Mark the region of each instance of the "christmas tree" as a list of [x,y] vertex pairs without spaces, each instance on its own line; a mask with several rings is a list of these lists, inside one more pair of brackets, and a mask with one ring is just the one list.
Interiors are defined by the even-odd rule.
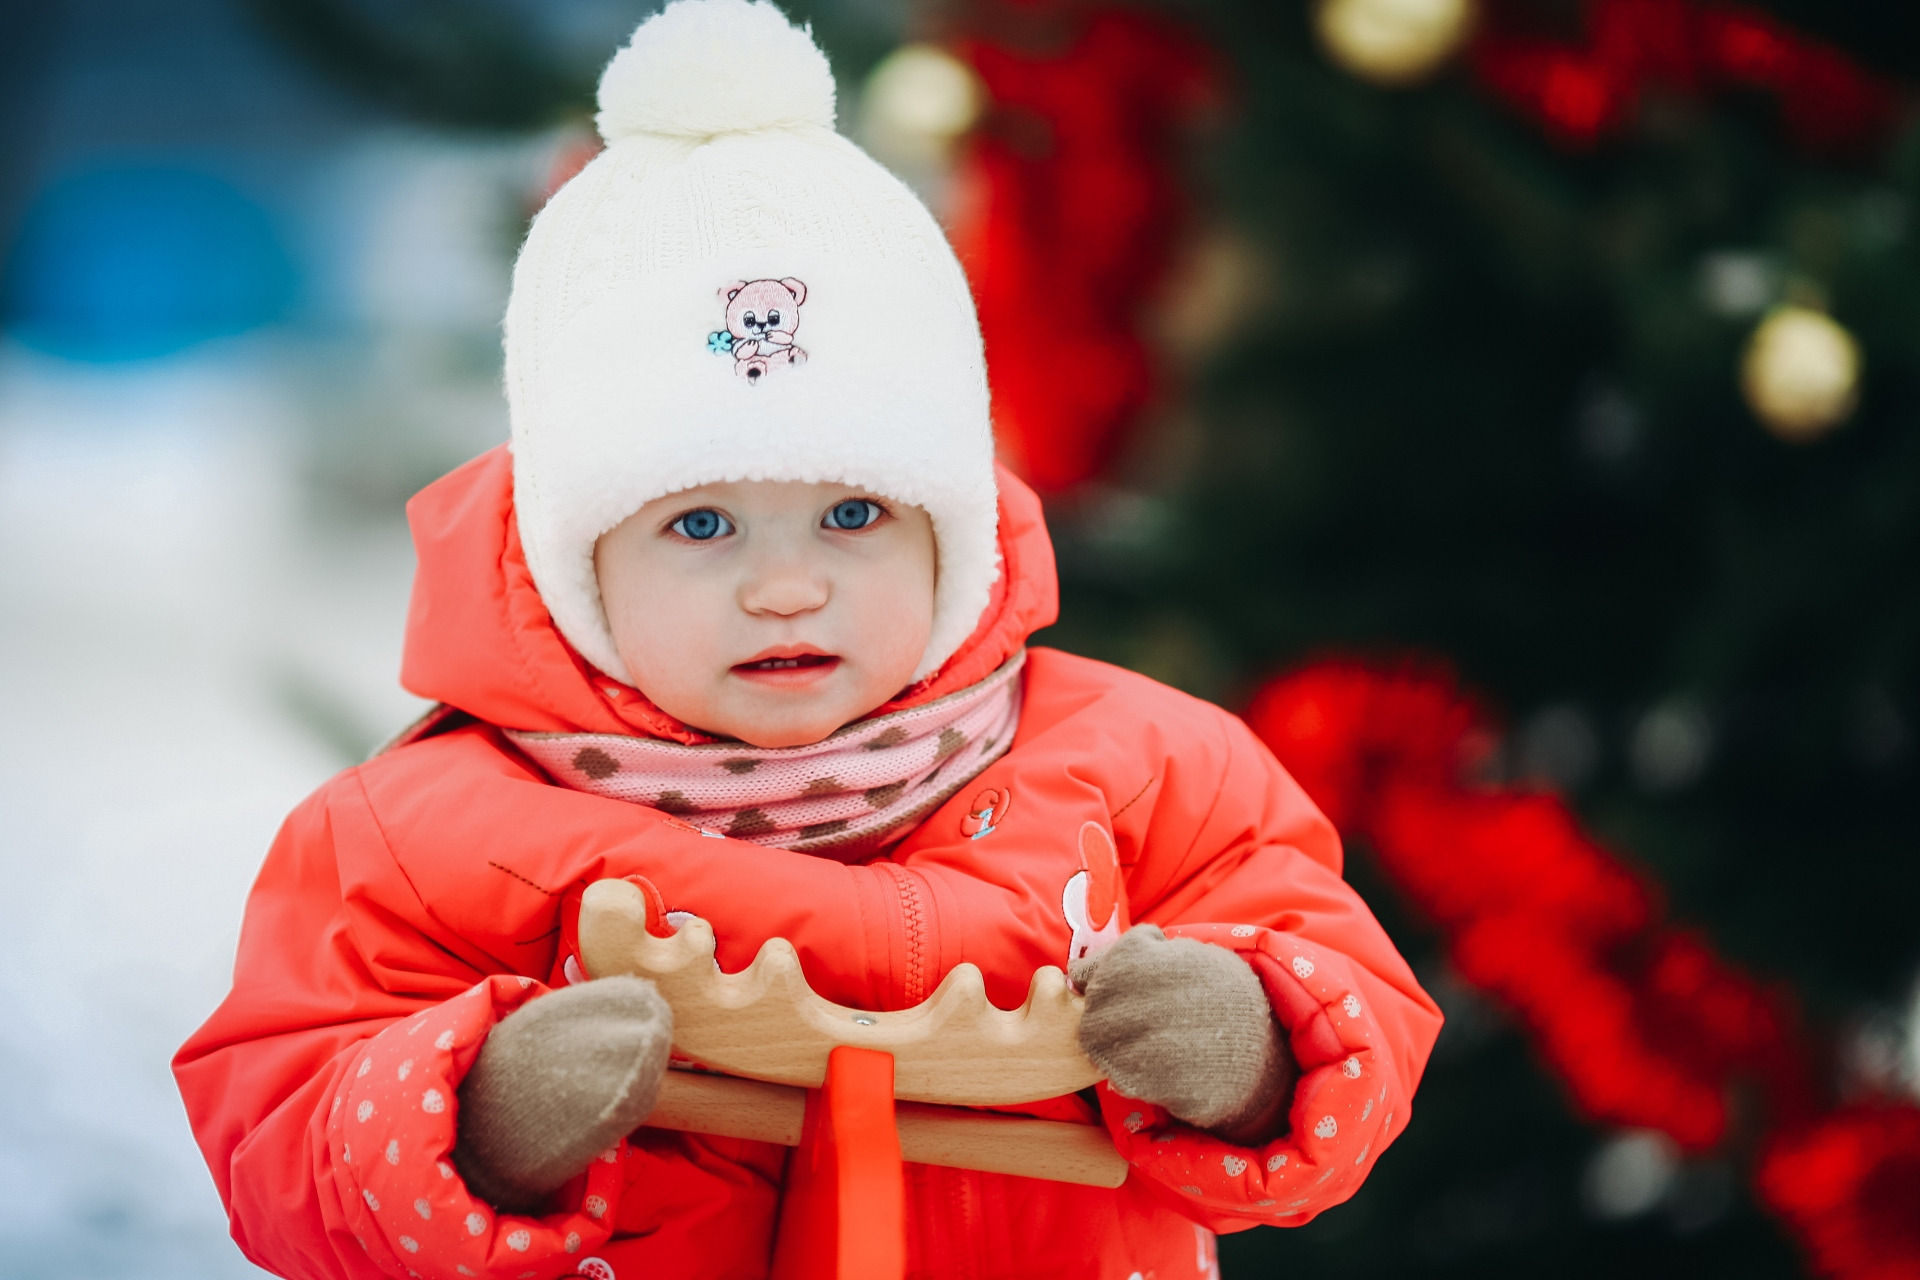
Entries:
[[[1048,491],[1063,577],[1062,622],[1039,640],[1115,661],[1237,707],[1283,672],[1331,655],[1356,660],[1312,687],[1336,701],[1358,676],[1475,700],[1445,740],[1465,795],[1562,797],[1543,822],[1590,867],[1618,867],[1636,923],[1593,952],[1597,966],[1685,1024],[1713,983],[1655,989],[1690,961],[1765,1029],[1705,1067],[1685,1025],[1635,1030],[1715,1086],[1706,1120],[1679,1107],[1644,1132],[1621,1132],[1647,1082],[1606,1056],[1558,1059],[1546,1009],[1514,998],[1529,958],[1517,951],[1508,987],[1477,981],[1443,910],[1444,875],[1507,875],[1448,865],[1453,808],[1429,811],[1430,860],[1416,865],[1406,830],[1353,814],[1349,873],[1451,1014],[1407,1133],[1355,1200],[1302,1228],[1223,1239],[1226,1275],[1910,1275],[1920,1258],[1920,1149],[1896,1100],[1915,1087],[1909,1006],[1920,952],[1920,801],[1913,736],[1920,705],[1920,266],[1912,224],[1920,151],[1901,77],[1920,73],[1920,10],[1870,3],[1515,0],[1471,10],[1464,0],[1201,0],[1128,8],[1066,0],[982,0],[914,11],[818,0],[798,5],[853,86],[903,37],[938,41],[977,74],[986,105],[958,149],[947,213],[981,299],[1004,445]],[[488,128],[536,126],[586,109],[593,68],[541,56],[497,7],[440,0],[399,25],[347,0],[254,0],[275,27],[374,95],[425,119]],[[1892,1107],[1820,1146],[1778,1147],[1792,1094],[1810,1124],[1839,1104]],[[1841,1208],[1806,1209],[1842,1156],[1864,1169]],[[1420,726],[1392,718],[1363,728],[1393,749]],[[1321,704],[1287,684],[1274,716]],[[1291,766],[1282,720],[1268,737]]]
[[[1468,871],[1469,809],[1432,813],[1424,867],[1401,824],[1393,850],[1355,813],[1352,876],[1455,1013],[1420,1096],[1420,1120],[1356,1201],[1302,1230],[1229,1239],[1226,1265],[1339,1274],[1614,1272],[1853,1274],[1916,1255],[1920,1156],[1888,1158],[1870,1194],[1887,1208],[1856,1232],[1794,1215],[1792,1159],[1776,1156],[1768,1217],[1749,1192],[1768,1128],[1816,1095],[1896,1093],[1905,1086],[1873,1023],[1910,996],[1915,963],[1911,718],[1916,635],[1902,599],[1916,548],[1915,492],[1910,137],[1891,74],[1761,9],[1621,0],[1611,4],[1490,8],[1454,69],[1429,73],[1340,24],[1355,11],[1465,10],[1463,5],[1196,6],[1183,16],[1218,54],[1234,120],[1197,167],[1189,267],[1173,266],[1147,324],[1184,316],[1206,339],[1109,458],[1093,485],[1064,490],[1058,524],[1068,595],[1057,640],[1239,705],[1270,674],[1325,653],[1438,656],[1484,696],[1501,737],[1472,763],[1483,785],[1559,790],[1603,847],[1624,856],[1709,952],[1792,989],[1808,1016],[1797,1082],[1760,1089],[1738,1069],[1718,1078],[1755,1092],[1723,1122],[1609,1096],[1607,1068],[1627,1095],[1660,1087],[1598,1030],[1601,1016],[1571,985],[1530,1007],[1518,996],[1550,971],[1547,954],[1520,949],[1496,999],[1463,981],[1465,933],[1433,926],[1466,877],[1528,874],[1545,836]],[[1636,921],[1594,949],[1595,976],[1657,986],[1683,945]],[[1895,49],[1899,16],[1877,29],[1858,12],[1823,34]],[[1634,1116],[1660,1132],[1604,1141],[1607,1123]],[[1372,731],[1390,752],[1420,727],[1391,722]],[[1587,1037],[1586,1078],[1554,1049]],[[1156,163],[1154,138],[1136,130],[1137,165]],[[1243,287],[1208,286],[1210,256]]]

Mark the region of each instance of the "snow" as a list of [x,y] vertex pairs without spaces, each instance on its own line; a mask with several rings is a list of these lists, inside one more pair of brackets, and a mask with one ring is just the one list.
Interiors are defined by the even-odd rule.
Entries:
[[298,408],[258,338],[164,362],[111,368],[66,366],[16,350],[0,350],[0,936],[0,1249],[8,1276],[160,1280],[258,1275],[236,1251],[167,1069],[171,1053],[224,995],[246,890],[282,816],[351,754],[418,712],[395,681],[411,558],[396,517],[327,526],[304,495]]

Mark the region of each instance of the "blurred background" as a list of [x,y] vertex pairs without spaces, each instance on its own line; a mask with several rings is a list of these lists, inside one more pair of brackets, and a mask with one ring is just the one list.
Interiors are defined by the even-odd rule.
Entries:
[[[1356,1199],[1304,1228],[1223,1239],[1225,1275],[1920,1277],[1920,251],[1913,224],[1920,179],[1920,7],[1877,0],[793,0],[834,61],[844,129],[921,191],[952,231],[982,307],[1003,453],[1044,491],[1059,548],[1065,608],[1044,641],[1130,666],[1248,714],[1349,836],[1352,876],[1450,1013],[1411,1128]],[[395,682],[411,558],[400,508],[417,487],[505,437],[498,327],[513,252],[532,212],[592,154],[591,85],[650,0],[0,0],[0,914],[0,1276],[247,1276],[181,1113],[165,1061],[223,994],[246,887],[285,811],[420,710]]]

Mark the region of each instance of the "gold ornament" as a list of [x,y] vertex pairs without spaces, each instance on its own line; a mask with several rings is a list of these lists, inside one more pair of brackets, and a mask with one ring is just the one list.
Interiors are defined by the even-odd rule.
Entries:
[[1470,32],[1475,15],[1474,0],[1320,0],[1315,23],[1322,44],[1335,62],[1362,79],[1389,87],[1416,83],[1434,72],[1459,49]]
[[1780,439],[1798,444],[1816,439],[1845,422],[1857,407],[1862,367],[1860,348],[1851,333],[1824,313],[1805,306],[1779,306],[1757,327],[1748,345],[1742,367],[1742,386],[1748,404],[1767,429]]
[[973,70],[949,52],[932,44],[914,43],[898,47],[873,70],[866,84],[862,104],[862,125],[873,148],[910,162],[937,159],[977,121],[985,99]]

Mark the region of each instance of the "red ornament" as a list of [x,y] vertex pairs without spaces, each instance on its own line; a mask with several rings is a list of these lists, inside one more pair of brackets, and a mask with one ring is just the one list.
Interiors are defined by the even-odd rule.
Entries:
[[955,45],[979,76],[991,103],[984,122],[965,147],[956,182],[960,197],[951,237],[973,284],[990,366],[996,430],[1003,456],[1039,489],[1054,492],[1090,478],[1111,458],[1125,427],[1155,393],[1152,359],[1138,329],[1143,309],[1164,278],[1184,208],[1176,172],[1179,125],[1216,94],[1209,51],[1183,29],[1150,14],[1068,0],[1003,1],[976,5],[968,35]]

